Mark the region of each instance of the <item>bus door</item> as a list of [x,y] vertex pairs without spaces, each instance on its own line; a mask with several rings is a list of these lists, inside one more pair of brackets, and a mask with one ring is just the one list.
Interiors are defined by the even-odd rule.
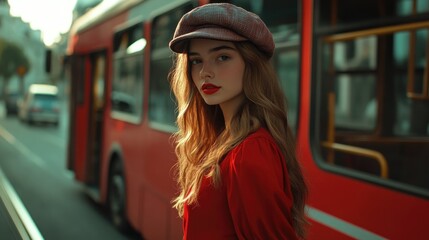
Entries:
[[71,70],[70,74],[71,78],[70,85],[71,94],[70,101],[70,120],[69,135],[68,158],[68,169],[72,170],[75,174],[75,178],[90,185],[98,186],[100,158],[101,156],[102,123],[104,111],[105,67],[106,58],[104,52],[90,55],[76,55],[71,57]]
[[85,170],[87,166],[85,166],[87,146],[87,135],[88,123],[86,119],[88,118],[88,110],[89,106],[88,102],[88,81],[87,81],[89,74],[89,62],[84,55],[72,55],[70,58],[70,64],[68,69],[68,73],[70,81],[70,110],[69,133],[68,156],[67,165],[68,169],[74,172],[77,180],[85,182],[86,178]]
[[87,137],[88,141],[86,173],[87,175],[87,183],[92,186],[98,187],[99,181],[102,146],[103,132],[103,122],[104,116],[106,75],[105,73],[106,69],[106,53],[96,53],[91,56],[90,61],[91,70],[89,108],[89,112]]

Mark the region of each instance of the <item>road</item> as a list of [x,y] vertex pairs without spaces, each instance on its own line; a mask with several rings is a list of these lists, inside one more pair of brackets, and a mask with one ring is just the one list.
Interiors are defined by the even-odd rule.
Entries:
[[118,232],[109,221],[104,209],[95,203],[85,194],[81,185],[73,180],[73,174],[66,169],[67,132],[68,128],[66,106],[64,102],[64,112],[59,126],[39,125],[30,126],[21,122],[15,117],[5,117],[0,106],[0,167],[16,192],[39,230],[44,239],[62,240],[73,239],[101,239],[105,240],[112,239],[118,240],[127,239],[138,239],[136,235],[124,236]]

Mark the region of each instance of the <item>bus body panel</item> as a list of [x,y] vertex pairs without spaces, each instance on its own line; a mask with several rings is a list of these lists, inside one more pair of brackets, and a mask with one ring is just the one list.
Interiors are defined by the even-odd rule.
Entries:
[[88,53],[98,49],[102,49],[107,48],[111,49],[112,43],[112,36],[115,30],[115,27],[123,23],[127,20],[127,14],[128,13],[124,12],[120,14],[109,19],[105,22],[101,22],[90,29],[87,29],[82,32],[77,33],[77,37],[76,42],[74,45],[74,53]]
[[[412,236],[412,239],[422,239],[424,231],[427,227],[426,223],[429,217],[429,210],[427,200],[412,196],[393,190],[344,177],[318,169],[313,172],[308,172],[308,180],[310,183],[310,198],[308,204],[311,207],[320,210],[344,221],[350,225],[361,228],[388,239],[405,239]],[[334,226],[335,230],[341,230],[340,226]],[[316,231],[310,227],[310,231]]]

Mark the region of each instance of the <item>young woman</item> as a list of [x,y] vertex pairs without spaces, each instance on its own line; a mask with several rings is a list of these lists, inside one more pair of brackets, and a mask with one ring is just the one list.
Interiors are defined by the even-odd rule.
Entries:
[[233,4],[208,4],[194,9],[183,16],[170,43],[170,48],[177,53],[174,68],[170,74],[171,86],[178,103],[178,115],[177,122],[179,130],[176,134],[176,144],[178,179],[181,193],[174,201],[175,207],[184,219],[184,239],[304,239],[306,223],[304,209],[307,191],[300,167],[295,155],[294,139],[288,124],[286,112],[285,99],[274,71],[269,62],[274,50],[274,43],[270,32],[258,16],[234,5]]

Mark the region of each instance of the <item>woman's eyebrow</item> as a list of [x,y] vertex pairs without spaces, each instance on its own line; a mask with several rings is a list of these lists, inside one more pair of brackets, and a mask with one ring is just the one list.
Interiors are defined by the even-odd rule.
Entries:
[[[220,45],[222,46],[218,46],[210,49],[209,50],[208,52],[210,53],[222,50],[231,50],[236,51],[236,48],[225,45]],[[190,52],[189,51],[188,56],[192,56],[199,55],[199,53],[197,52]]]
[[233,50],[235,51],[236,49],[232,47],[224,45],[216,47],[210,49],[209,52],[213,52],[223,50]]

